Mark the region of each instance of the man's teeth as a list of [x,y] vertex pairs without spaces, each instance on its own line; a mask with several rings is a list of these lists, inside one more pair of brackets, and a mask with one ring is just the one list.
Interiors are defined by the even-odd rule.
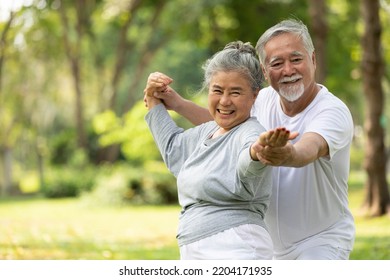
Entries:
[[286,80],[282,81],[282,83],[293,83],[301,79],[299,78],[294,78],[296,79]]

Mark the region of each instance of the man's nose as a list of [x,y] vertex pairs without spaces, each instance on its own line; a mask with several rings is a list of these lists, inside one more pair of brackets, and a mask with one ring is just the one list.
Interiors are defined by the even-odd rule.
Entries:
[[284,63],[283,68],[283,74],[287,76],[290,76],[295,73],[295,68],[293,64],[290,62],[288,61]]

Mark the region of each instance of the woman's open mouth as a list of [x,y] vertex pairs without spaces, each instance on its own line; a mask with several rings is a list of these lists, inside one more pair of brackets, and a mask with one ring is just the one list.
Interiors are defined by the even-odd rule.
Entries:
[[223,115],[229,115],[234,113],[234,110],[227,110],[217,109],[217,112]]

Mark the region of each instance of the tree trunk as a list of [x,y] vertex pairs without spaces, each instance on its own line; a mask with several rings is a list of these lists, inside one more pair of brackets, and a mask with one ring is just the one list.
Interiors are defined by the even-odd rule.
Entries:
[[66,11],[65,2],[63,1],[61,2],[60,11],[61,19],[64,31],[63,30],[63,35],[65,50],[67,56],[71,67],[71,71],[74,83],[75,91],[75,118],[77,133],[77,139],[78,147],[82,149],[87,150],[88,143],[84,123],[84,115],[83,98],[81,83],[81,61],[80,57],[81,49],[81,45],[84,31],[83,24],[85,21],[81,17],[84,13],[84,1],[77,1],[78,21],[76,25],[76,30],[77,38],[75,42],[71,42],[69,35],[71,33],[67,15],[66,16]]
[[[170,33],[166,33],[160,39],[156,40],[154,39],[153,34],[150,34],[145,48],[141,55],[140,61],[136,70],[128,91],[129,92],[127,100],[124,102],[120,112],[120,114],[126,113],[142,95],[138,96],[134,93],[134,89],[138,88],[139,84],[144,81],[141,79],[145,69],[147,68],[154,57],[157,51],[168,41],[172,34],[171,31]],[[157,29],[160,23],[159,18],[160,20],[164,7],[167,3],[164,1],[158,1],[156,5],[150,24],[154,28],[152,29]]]
[[[3,185],[0,184],[0,196],[8,195],[11,191],[12,187],[12,149],[8,140],[8,131],[12,130],[13,124],[13,120],[9,123],[5,123],[0,121],[1,126],[0,137],[0,151],[2,154],[3,164],[2,162],[4,175],[3,178]],[[3,109],[1,108],[6,105],[4,105],[2,90],[3,73],[4,65],[6,57],[6,49],[8,46],[8,40],[7,36],[10,29],[13,21],[15,17],[15,13],[11,12],[8,20],[5,24],[2,31],[0,38],[0,118]],[[0,183],[2,181],[0,177]]]
[[11,148],[7,147],[3,147],[2,151],[3,157],[3,164],[4,180],[4,184],[1,192],[1,196],[6,196],[10,194],[12,189],[12,173],[13,175],[12,168],[12,152]]
[[362,45],[363,55],[361,67],[363,80],[363,90],[365,95],[366,103],[365,130],[367,138],[365,148],[365,159],[364,166],[368,176],[368,179],[365,186],[366,194],[364,204],[364,208],[370,216],[380,216],[390,211],[390,200],[386,175],[386,167],[387,157],[384,142],[385,132],[381,120],[383,117],[384,96],[381,82],[384,72],[384,64],[381,49],[381,28],[379,16],[379,5],[378,0],[362,0],[361,10],[364,21],[365,28],[362,40]]
[[5,24],[0,38],[0,96],[1,98],[2,81],[3,77],[2,72],[3,74],[3,67],[5,59],[5,52],[7,45],[7,35],[11,27],[12,23],[14,19],[14,13],[11,12],[8,20]]
[[134,17],[133,15],[141,5],[141,0],[136,0],[138,1],[133,1],[129,3],[127,19],[121,28],[120,31],[119,37],[116,54],[116,61],[115,66],[113,70],[113,75],[111,83],[112,93],[109,104],[110,104],[110,109],[120,115],[119,110],[116,109],[117,103],[116,105],[117,99],[119,82],[123,75],[123,71],[125,67],[127,55],[131,51],[131,47],[129,44],[127,37],[128,30],[133,22]]
[[317,69],[316,70],[316,81],[322,84],[325,82],[327,70],[326,59],[326,44],[328,32],[328,27],[326,18],[327,12],[325,0],[308,0],[309,12],[310,17],[311,21],[311,33],[313,37],[313,43],[315,48],[316,54]]

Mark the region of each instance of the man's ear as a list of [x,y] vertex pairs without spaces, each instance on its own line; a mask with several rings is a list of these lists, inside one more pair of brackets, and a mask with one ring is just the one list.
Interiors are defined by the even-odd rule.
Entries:
[[313,51],[311,59],[314,66],[316,69],[316,55],[315,51]]
[[261,66],[262,72],[264,77],[266,81],[268,81],[267,72],[264,66],[262,64]]

